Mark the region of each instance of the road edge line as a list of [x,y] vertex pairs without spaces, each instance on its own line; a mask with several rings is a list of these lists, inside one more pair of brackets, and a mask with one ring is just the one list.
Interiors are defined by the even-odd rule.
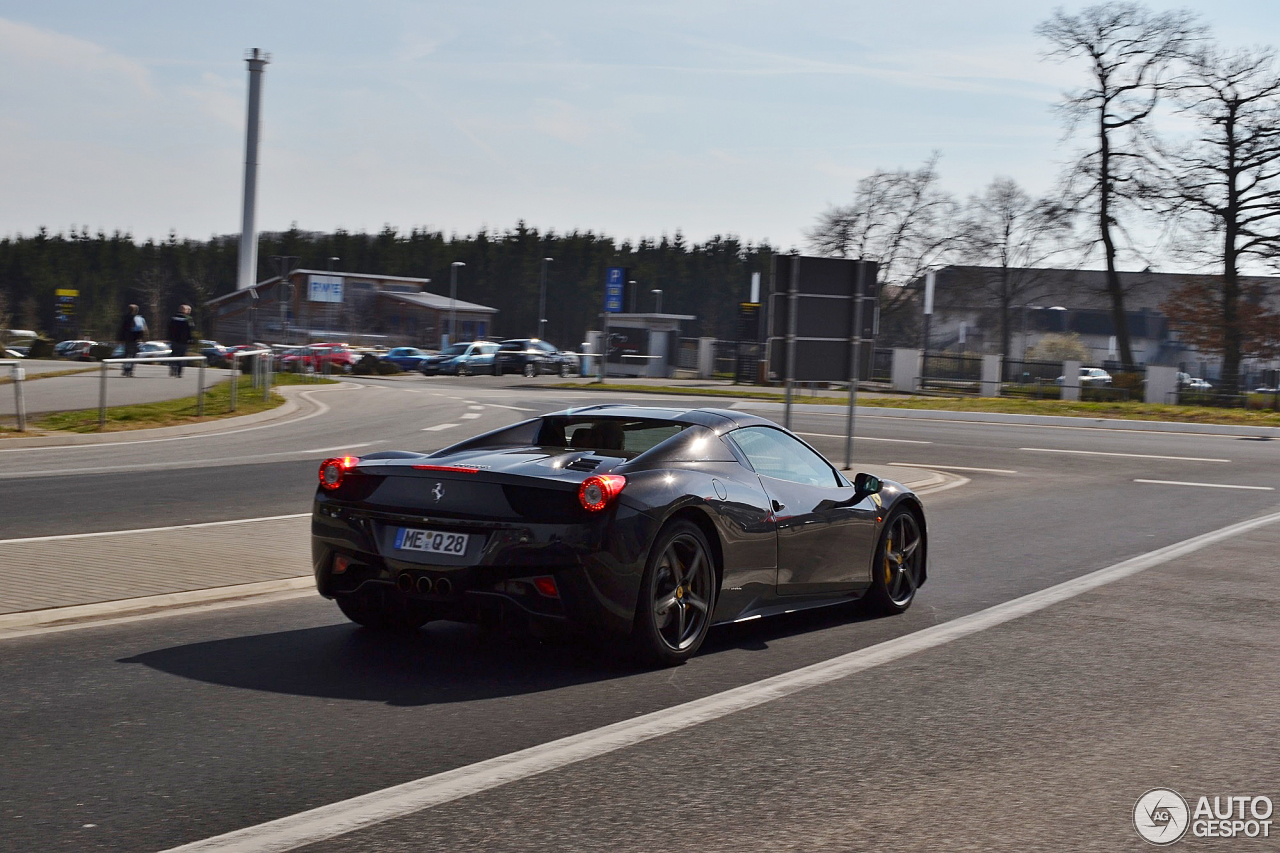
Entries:
[[511,753],[170,849],[165,853],[280,853],[336,837],[695,726],[942,645],[1025,616],[1242,533],[1280,521],[1278,511],[1158,549],[993,607],[812,665],[703,698]]

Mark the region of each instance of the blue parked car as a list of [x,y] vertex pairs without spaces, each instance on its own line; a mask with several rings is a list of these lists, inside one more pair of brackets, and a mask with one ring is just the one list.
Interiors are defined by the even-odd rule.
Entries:
[[418,370],[424,358],[428,358],[428,353],[413,347],[398,347],[392,349],[382,357],[383,361],[394,363],[403,370]]

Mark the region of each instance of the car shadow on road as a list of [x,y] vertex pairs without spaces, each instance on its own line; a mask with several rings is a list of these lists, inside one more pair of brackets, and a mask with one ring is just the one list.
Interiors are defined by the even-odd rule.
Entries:
[[[525,636],[489,635],[470,625],[440,622],[408,634],[380,634],[345,623],[194,643],[157,650],[118,660],[127,664],[140,664],[174,676],[227,687],[321,698],[380,702],[395,706],[435,705],[545,692],[576,685],[626,678],[645,674],[624,655],[583,639],[567,638],[541,642]],[[864,618],[845,606],[713,628],[694,663],[728,652],[766,650],[775,640],[830,628]]]

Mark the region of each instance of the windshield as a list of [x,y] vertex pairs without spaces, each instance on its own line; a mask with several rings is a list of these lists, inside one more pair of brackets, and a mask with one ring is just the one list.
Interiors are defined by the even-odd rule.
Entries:
[[468,345],[466,344],[454,344],[441,351],[441,355],[460,355],[467,351]]

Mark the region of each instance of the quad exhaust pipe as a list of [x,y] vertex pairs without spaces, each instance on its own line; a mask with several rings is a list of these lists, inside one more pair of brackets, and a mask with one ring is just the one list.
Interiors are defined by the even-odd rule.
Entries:
[[430,576],[422,575],[415,579],[413,575],[407,572],[403,572],[397,576],[396,585],[401,592],[408,593],[416,591],[417,593],[427,595],[433,592],[442,597],[448,597],[453,591],[452,582],[447,578],[443,577],[433,581]]

